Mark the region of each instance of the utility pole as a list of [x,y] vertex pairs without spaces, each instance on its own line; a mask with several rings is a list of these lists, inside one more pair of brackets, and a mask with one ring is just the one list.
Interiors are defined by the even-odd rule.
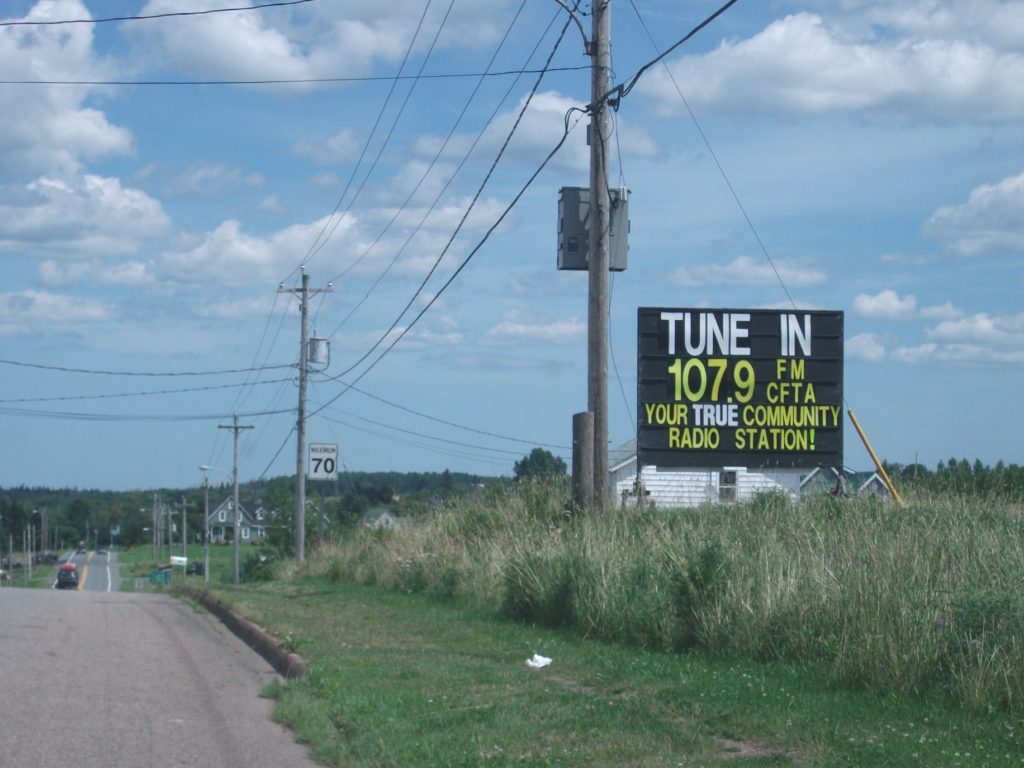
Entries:
[[609,91],[611,68],[610,44],[611,0],[599,0],[593,5],[592,22],[592,41],[590,155],[590,179],[588,303],[588,410],[593,413],[593,496],[591,508],[594,515],[603,516],[607,507],[608,433],[608,354],[610,230],[610,199],[607,180],[610,132],[610,116],[606,98]]
[[234,517],[233,552],[233,583],[237,586],[240,582],[239,545],[240,531],[240,517],[238,475],[239,431],[243,429],[253,429],[255,425],[241,425],[237,415],[233,415],[233,423],[229,425],[219,425],[219,428],[232,429],[234,433],[233,466],[233,492],[232,501]]
[[309,285],[310,278],[302,266],[302,285],[300,289],[289,289],[279,286],[278,293],[297,293],[300,298],[300,341],[299,390],[297,424],[296,497],[296,513],[295,550],[298,561],[303,563],[305,555],[305,432],[306,410],[306,390],[308,369],[308,302],[310,294],[329,292],[334,289],[330,282],[325,288],[310,290]]

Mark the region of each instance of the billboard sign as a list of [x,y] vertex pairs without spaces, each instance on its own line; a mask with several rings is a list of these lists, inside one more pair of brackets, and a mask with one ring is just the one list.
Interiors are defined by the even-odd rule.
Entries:
[[843,312],[833,311],[785,311],[769,310],[640,308],[638,314],[638,458],[641,466],[688,467],[809,468],[820,466],[842,466],[843,426]]

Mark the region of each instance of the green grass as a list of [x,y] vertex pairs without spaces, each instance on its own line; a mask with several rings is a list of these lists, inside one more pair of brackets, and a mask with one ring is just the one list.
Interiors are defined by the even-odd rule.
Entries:
[[[144,590],[159,589],[162,585],[152,586],[149,581],[149,574],[160,565],[169,563],[167,548],[163,548],[163,559],[154,558],[152,546],[138,546],[116,550],[117,559],[121,565],[121,589],[130,591],[134,589],[136,577],[143,579]],[[210,567],[210,585],[230,584],[233,579],[233,548],[229,545],[217,545],[211,544],[209,549]],[[172,583],[203,587],[206,582],[202,575],[183,575],[181,566],[177,566],[172,569],[171,576]],[[202,562],[204,558],[203,544],[189,544],[187,551],[188,563]],[[244,560],[254,549],[251,544],[243,544],[240,549],[240,559]],[[180,544],[176,544],[171,554],[182,555]]]
[[836,684],[886,695],[937,693],[975,711],[1024,712],[1024,604],[1019,583],[1024,570],[1024,517],[1020,500],[914,499],[904,509],[875,500],[819,499],[795,505],[782,495],[764,495],[749,503],[687,510],[632,511],[599,521],[565,512],[556,489],[528,486],[518,492],[467,501],[397,534],[361,532],[316,553],[297,573],[365,583],[459,602],[516,619],[570,630],[592,638],[661,650],[697,649],[725,656],[815,665],[826,670]]
[[[407,531],[356,531],[311,553],[304,564],[279,563],[274,582],[215,590],[220,597],[264,625],[311,664],[305,678],[273,687],[277,713],[325,764],[351,766],[517,765],[650,766],[784,765],[805,766],[1024,766],[1024,605],[1019,584],[1024,570],[1024,506],[1019,498],[913,498],[902,508],[875,500],[818,499],[796,504],[781,495],[765,495],[745,504],[619,513],[597,520],[566,511],[564,487],[527,484],[448,504]],[[556,659],[551,668],[531,672],[524,663],[535,652]]]
[[[1020,734],[1024,722],[1009,715],[970,713],[941,697],[880,695],[837,687],[826,671],[809,666],[647,650],[582,638],[573,633],[500,620],[491,612],[369,586],[305,578],[250,588],[220,588],[216,595],[263,624],[311,663],[303,679],[273,685],[267,693],[276,699],[276,718],[290,726],[321,763],[345,767],[524,765],[603,766],[732,766],[741,757],[743,766],[1024,766]],[[554,659],[551,667],[531,671],[524,662],[536,652]]]

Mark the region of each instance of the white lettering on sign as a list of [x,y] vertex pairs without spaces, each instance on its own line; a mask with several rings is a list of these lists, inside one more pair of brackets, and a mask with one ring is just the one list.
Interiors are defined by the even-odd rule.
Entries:
[[746,325],[750,320],[750,313],[724,313],[718,314],[710,312],[661,312],[661,319],[667,323],[668,335],[668,354],[672,355],[676,354],[677,340],[677,325],[682,322],[683,347],[690,356],[710,355],[717,354],[735,356],[747,356],[751,354],[749,344],[749,329]]
[[803,315],[801,327],[800,319],[797,315],[784,313],[779,315],[780,325],[780,333],[781,355],[785,357],[796,356],[796,345],[799,344],[802,356],[811,357],[811,314]]

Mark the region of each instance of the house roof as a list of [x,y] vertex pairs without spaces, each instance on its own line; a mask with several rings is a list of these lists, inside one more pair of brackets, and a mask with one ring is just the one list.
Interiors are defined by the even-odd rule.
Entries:
[[[232,498],[229,496],[216,507],[212,509],[208,518],[208,523],[220,522],[219,516],[222,511],[227,511],[227,520],[233,523],[233,518],[230,513],[232,508]],[[250,526],[255,526],[264,525],[265,521],[258,519],[255,513],[263,508],[258,506],[256,512],[250,513],[241,502],[239,502],[240,518],[240,524]]]
[[637,455],[637,442],[636,438],[631,438],[617,447],[608,451],[608,468],[613,471],[628,463],[635,463]]

